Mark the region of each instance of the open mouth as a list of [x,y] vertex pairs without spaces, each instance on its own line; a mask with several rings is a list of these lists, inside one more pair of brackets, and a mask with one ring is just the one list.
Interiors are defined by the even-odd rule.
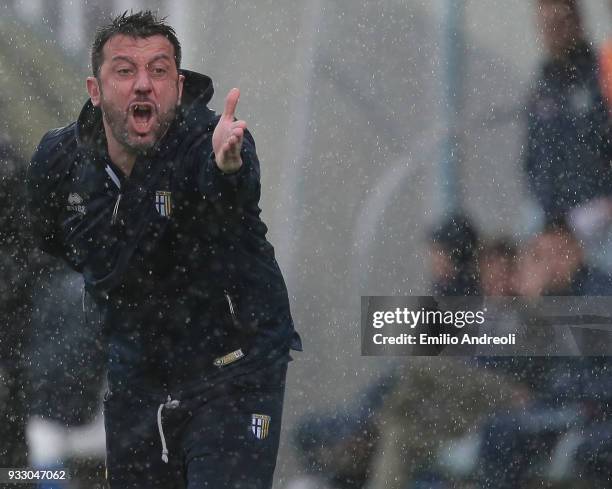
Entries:
[[144,129],[147,127],[153,115],[153,107],[149,104],[140,103],[136,103],[131,106],[130,110],[135,123],[136,123],[137,127]]

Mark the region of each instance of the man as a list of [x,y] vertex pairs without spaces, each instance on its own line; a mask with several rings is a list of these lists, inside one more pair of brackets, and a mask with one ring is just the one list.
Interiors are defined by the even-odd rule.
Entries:
[[[590,423],[599,422],[611,400],[612,382],[608,357],[587,355],[574,357],[553,356],[515,357],[503,362],[494,362],[526,386],[523,405],[511,408],[487,422],[479,460],[478,477],[481,488],[507,488],[524,487],[528,478],[541,478],[542,453],[547,459],[563,435],[572,427],[586,420]],[[517,260],[515,286],[517,293],[528,298],[572,296],[612,296],[612,282],[607,275],[586,263],[582,246],[565,218],[558,217],[549,220],[544,230],[529,241]],[[601,331],[582,329],[571,333],[581,351],[595,351],[605,338]],[[593,483],[588,487],[598,487],[590,478],[595,474],[579,474],[566,471],[564,477],[581,479]],[[592,444],[591,457],[595,460],[600,454],[599,449]]]
[[612,140],[607,109],[603,100],[599,80],[598,61],[583,30],[578,2],[574,0],[537,0],[537,17],[546,54],[540,74],[533,87],[528,105],[528,128],[524,167],[531,192],[548,219],[566,213],[571,209],[594,199],[611,196],[612,184],[610,170],[610,162],[612,158]]
[[[71,270],[60,260],[46,255],[45,263],[37,264],[42,273],[37,275],[36,286],[30,288],[31,313],[29,322],[30,340],[27,356],[27,374],[29,389],[26,432],[28,461],[31,466],[42,469],[69,467],[74,463],[79,463],[79,480],[89,479],[90,486],[94,486],[94,479],[103,484],[100,480],[104,475],[102,464],[104,457],[104,427],[99,417],[100,405],[100,394],[103,384],[105,350],[99,312],[90,308],[84,308],[83,299],[83,280],[79,274]],[[62,485],[45,484],[38,489],[51,489]]]
[[[600,77],[600,82],[602,89],[602,93],[604,97],[608,110],[612,112],[612,39],[607,39],[601,46],[599,59]],[[612,1],[608,1],[608,5],[612,11]]]
[[41,248],[66,260],[73,268],[83,274],[86,290],[104,309],[104,322],[108,343],[109,390],[105,399],[108,480],[112,489],[132,487],[229,487],[270,488],[277,455],[286,370],[290,348],[300,349],[300,340],[293,327],[286,288],[271,247],[265,237],[267,229],[259,217],[259,165],[253,140],[243,121],[233,118],[240,92],[232,88],[226,99],[223,114],[217,117],[206,105],[214,93],[209,77],[180,69],[181,49],[173,29],[149,11],[122,15],[97,32],[92,48],[92,76],[87,79],[88,100],[76,122],[45,134],[32,160],[28,180],[32,228]]
[[559,216],[548,221],[542,232],[534,236],[528,243],[518,260],[515,282],[515,286],[519,294],[528,297],[551,296],[606,296],[612,293],[612,282],[609,276],[587,263],[582,245],[569,224],[566,218]]
[[0,329],[2,333],[0,341],[0,441],[0,467],[23,466],[26,462],[26,453],[24,423],[25,392],[27,388],[26,375],[26,360],[24,353],[29,343],[28,324],[30,316],[31,304],[28,287],[31,282],[31,275],[28,269],[26,256],[27,238],[22,231],[19,224],[23,216],[22,211],[25,201],[25,193],[18,182],[23,181],[25,164],[15,152],[14,145],[4,134],[0,133],[0,224],[0,260],[3,276],[0,282],[0,304],[1,310]]

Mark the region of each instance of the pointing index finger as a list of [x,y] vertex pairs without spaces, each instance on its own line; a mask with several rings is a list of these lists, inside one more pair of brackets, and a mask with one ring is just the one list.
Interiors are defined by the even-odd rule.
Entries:
[[227,119],[233,120],[237,104],[240,96],[240,92],[238,88],[232,88],[229,92],[226,98],[225,103],[223,114],[223,117]]

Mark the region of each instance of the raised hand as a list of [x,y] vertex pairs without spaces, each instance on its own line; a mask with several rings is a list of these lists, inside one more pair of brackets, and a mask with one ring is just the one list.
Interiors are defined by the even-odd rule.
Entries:
[[242,165],[242,160],[240,154],[243,142],[244,132],[246,128],[246,122],[242,120],[235,121],[235,111],[240,95],[239,89],[233,88],[229,92],[226,98],[225,103],[224,110],[218,123],[213,133],[212,142],[216,163],[220,170],[226,173],[231,173],[239,170]]

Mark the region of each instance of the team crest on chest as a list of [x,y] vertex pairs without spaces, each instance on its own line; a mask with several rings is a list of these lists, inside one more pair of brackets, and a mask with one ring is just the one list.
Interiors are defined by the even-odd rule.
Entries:
[[165,217],[170,217],[172,208],[171,203],[171,192],[167,191],[156,191],[155,196],[155,205],[156,209],[160,216]]
[[77,212],[82,215],[86,215],[86,208],[84,204],[84,199],[77,193],[70,193],[68,196],[66,209],[73,212]]
[[271,417],[267,415],[261,414],[252,414],[252,420],[251,429],[256,438],[261,440],[265,439],[268,435],[269,431]]

